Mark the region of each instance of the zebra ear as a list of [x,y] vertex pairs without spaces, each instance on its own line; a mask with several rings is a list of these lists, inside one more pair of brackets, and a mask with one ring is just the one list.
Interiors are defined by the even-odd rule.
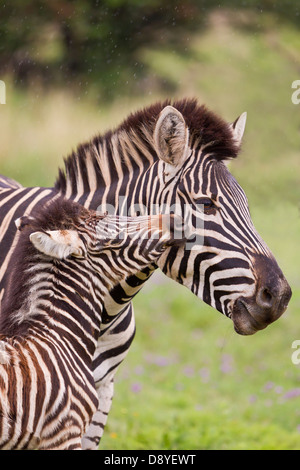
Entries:
[[185,121],[182,115],[178,110],[171,106],[166,106],[161,112],[155,127],[154,134],[154,142],[157,153],[160,159],[173,166],[177,166],[181,164],[185,161],[188,150],[189,131]]
[[83,244],[77,232],[73,230],[52,230],[54,231],[40,232],[35,232],[29,235],[30,240],[37,250],[53,258],[60,259],[65,259],[71,256],[79,257],[83,258],[84,250]]
[[233,133],[235,139],[238,144],[239,145],[240,145],[242,140],[245,128],[247,116],[247,114],[248,113],[244,112],[231,124],[231,126]]

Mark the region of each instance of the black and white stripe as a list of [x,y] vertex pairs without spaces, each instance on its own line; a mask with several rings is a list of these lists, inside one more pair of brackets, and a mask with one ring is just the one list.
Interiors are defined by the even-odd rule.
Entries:
[[[284,278],[271,253],[253,227],[245,194],[226,167],[228,160],[237,157],[245,125],[245,113],[232,124],[227,123],[194,100],[181,100],[170,106],[170,102],[158,103],[132,115],[117,129],[80,146],[65,162],[65,170],[61,171],[53,189],[8,187],[4,180],[0,196],[0,217],[4,222],[0,228],[0,290],[4,298],[7,279],[5,273],[16,235],[12,221],[23,213],[30,214],[35,208],[60,195],[78,202],[88,208],[105,211],[112,208],[116,213],[128,215],[129,211],[138,210],[141,214],[167,212],[175,207],[180,209],[181,214],[189,218],[189,231],[196,235],[192,249],[174,246],[166,251],[157,264],[166,275],[184,285],[200,298],[234,320],[235,329],[242,334],[249,334],[265,326],[279,316],[287,305],[289,293],[284,294]],[[113,392],[113,376],[118,365],[124,358],[134,336],[134,317],[131,301],[157,267],[153,265],[137,275],[121,282],[105,296],[103,319],[96,353],[94,359],[94,373],[99,396],[99,411],[95,414],[92,427],[87,431],[84,441],[84,448],[96,448],[103,431]],[[263,266],[267,261],[274,274],[274,283],[279,282],[278,287],[272,287]],[[249,312],[256,313],[258,296],[260,320],[249,319]],[[280,308],[273,313],[275,299]]]
[[[168,244],[173,242],[173,236],[170,230],[162,225],[160,216],[128,218],[104,217],[84,209],[73,202],[59,199],[20,224],[22,232],[9,267],[9,284],[2,309],[0,345],[0,449],[35,449],[62,450],[81,449],[83,435],[92,422],[98,403],[92,364],[99,337],[103,311],[103,301],[105,293],[121,280],[135,273],[157,259]],[[119,322],[117,317],[112,328],[118,328]],[[103,357],[108,351],[102,351]]]

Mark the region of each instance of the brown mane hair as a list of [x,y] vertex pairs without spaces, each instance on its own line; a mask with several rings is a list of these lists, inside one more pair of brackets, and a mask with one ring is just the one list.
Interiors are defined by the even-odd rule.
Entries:
[[90,161],[96,167],[99,180],[102,184],[101,173],[97,160],[97,154],[100,144],[106,141],[108,143],[112,135],[124,132],[129,135],[133,132],[144,141],[144,145],[152,146],[150,142],[145,142],[145,128],[148,134],[153,135],[156,122],[160,113],[166,105],[171,105],[181,112],[189,129],[191,145],[195,144],[200,147],[207,147],[213,155],[215,159],[222,160],[229,158],[235,158],[239,151],[239,146],[235,140],[229,124],[221,118],[211,111],[207,109],[205,105],[200,105],[196,99],[183,99],[172,102],[170,99],[163,102],[158,102],[143,109],[131,114],[113,131],[109,131],[105,134],[96,136],[92,140],[77,147],[77,151],[73,153],[65,159],[65,172],[61,170],[60,171],[54,187],[58,190],[65,190],[67,178],[76,191],[76,174],[80,171],[84,182],[87,178],[87,171],[84,163],[88,153]]
[[[62,198],[58,198],[47,206],[32,213],[30,217],[25,217],[21,227],[21,232],[9,264],[9,281],[7,291],[1,306],[0,323],[0,334],[10,336],[14,335],[17,326],[15,320],[15,314],[19,311],[26,300],[28,294],[30,275],[28,271],[31,265],[43,257],[36,249],[30,241],[29,235],[35,231],[39,231],[71,229],[80,223],[80,216],[88,212],[85,209],[76,203]],[[18,334],[25,333],[30,324],[25,321],[21,329],[17,328]]]
[[198,140],[201,146],[210,146],[210,152],[214,153],[214,157],[220,159],[233,158],[238,155],[239,147],[234,139],[228,123],[211,111],[207,109],[205,105],[199,105],[197,99],[183,99],[174,102],[167,100],[161,103],[157,103],[144,109],[132,114],[122,123],[118,129],[123,130],[129,133],[131,129],[141,129],[143,125],[147,126],[149,130],[153,132],[155,124],[160,113],[164,107],[170,105],[177,109],[182,114],[189,129],[190,135],[193,140]]

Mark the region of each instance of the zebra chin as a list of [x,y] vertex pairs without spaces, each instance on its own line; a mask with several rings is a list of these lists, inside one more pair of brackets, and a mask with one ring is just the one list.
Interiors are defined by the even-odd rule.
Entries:
[[243,335],[252,335],[258,331],[263,329],[267,327],[269,323],[256,320],[254,316],[250,312],[247,307],[246,299],[238,299],[235,303],[230,317],[233,321],[234,329],[238,334]]
[[248,298],[240,298],[235,301],[232,312],[230,316],[233,322],[235,331],[241,335],[252,335],[258,331],[266,328],[270,324],[277,320],[286,310],[292,294],[291,290],[287,282],[285,280],[284,287],[281,292],[276,298],[271,296],[265,299],[262,299],[262,295],[259,289],[255,296]]
[[255,291],[250,297],[241,297],[236,300],[233,306],[231,317],[236,332],[242,335],[250,335],[265,328],[270,324],[277,320],[286,310],[292,294],[291,289],[283,274],[272,255],[269,256],[253,255],[252,259],[257,281]]

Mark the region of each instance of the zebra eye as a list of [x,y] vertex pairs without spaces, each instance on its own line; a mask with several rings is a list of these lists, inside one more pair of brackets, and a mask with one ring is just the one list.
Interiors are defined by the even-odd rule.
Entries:
[[200,205],[203,206],[203,210],[205,214],[209,215],[211,214],[215,214],[217,208],[215,204],[210,198],[204,197],[202,198],[200,198],[195,201],[196,205]]

